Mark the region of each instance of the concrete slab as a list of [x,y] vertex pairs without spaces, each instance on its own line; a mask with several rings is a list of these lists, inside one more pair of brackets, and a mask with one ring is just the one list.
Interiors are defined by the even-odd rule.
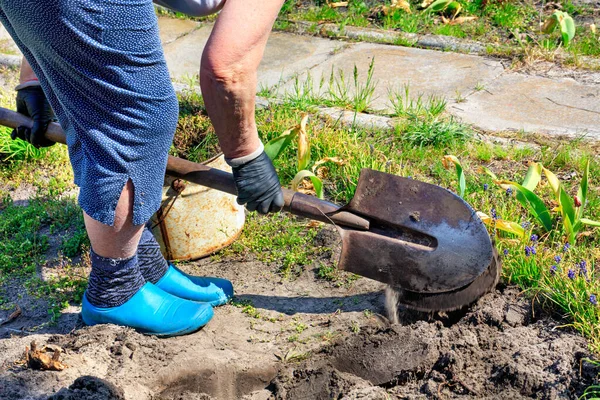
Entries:
[[195,21],[189,20],[176,19],[167,17],[159,17],[158,22],[160,33],[161,40],[163,45],[171,42],[184,35],[188,34],[196,29],[200,26],[200,23]]
[[[339,70],[343,71],[350,93],[354,93],[353,72],[354,66],[357,65],[360,81],[364,85],[370,62],[375,59],[373,79],[378,82],[371,107],[375,109],[391,109],[388,91],[395,90],[403,92],[402,86],[408,83],[412,97],[420,94],[441,96],[448,99],[454,98],[459,91],[464,97],[475,89],[478,84],[485,84],[493,80],[504,71],[500,62],[476,56],[386,45],[361,43],[339,52],[324,63],[319,64],[310,71],[316,86],[323,75],[326,79],[326,87],[333,67],[337,74]],[[285,85],[288,91],[292,89],[292,83]]]
[[[259,85],[271,87],[283,81],[287,81],[293,76],[325,61],[339,48],[346,44],[329,40],[274,32],[270,36],[262,63],[259,69]],[[210,34],[212,26],[207,24],[180,38],[164,45],[165,55],[173,78],[178,79],[191,76],[196,76],[199,70],[201,54]]]
[[600,139],[600,85],[587,86],[568,79],[551,79],[513,73],[502,76],[488,85],[484,90],[469,96],[465,102],[451,105],[447,110],[468,122],[488,131],[519,130],[560,135],[564,134],[573,135],[587,133],[589,138]]

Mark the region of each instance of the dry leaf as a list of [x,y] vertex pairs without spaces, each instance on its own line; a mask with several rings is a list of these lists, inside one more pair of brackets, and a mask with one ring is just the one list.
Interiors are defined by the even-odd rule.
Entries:
[[306,169],[310,160],[310,149],[306,127],[308,119],[308,114],[304,114],[300,123],[298,133],[298,170]]
[[408,13],[411,13],[410,3],[408,1],[404,0],[392,0],[390,7],[390,9],[401,9]]
[[433,3],[434,0],[423,0],[423,1],[420,6],[422,8],[426,8]]
[[328,6],[331,8],[346,7],[348,6],[348,2],[347,1],[344,1],[340,2],[328,2]]
[[593,22],[589,27],[592,33],[595,35],[597,31],[596,26]]
[[470,21],[476,20],[478,18],[475,16],[467,16],[463,17],[460,17],[453,19],[448,22],[451,25],[457,25]]

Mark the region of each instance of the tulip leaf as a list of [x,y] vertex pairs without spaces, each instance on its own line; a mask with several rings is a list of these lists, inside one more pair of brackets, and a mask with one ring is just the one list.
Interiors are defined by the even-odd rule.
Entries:
[[550,231],[552,228],[552,219],[549,211],[542,199],[530,190],[515,182],[507,181],[500,181],[501,184],[508,184],[513,186],[517,191],[517,200],[534,215],[542,225],[546,231]]
[[580,221],[582,224],[590,226],[599,227],[600,227],[600,222],[592,220],[585,218],[581,218]]
[[441,12],[445,10],[452,2],[454,0],[435,0],[434,2],[430,4],[427,8],[427,10],[434,12]]
[[560,182],[559,180],[554,173],[547,169],[543,167],[542,168],[544,173],[549,183],[557,198],[557,200],[559,196]]
[[588,159],[584,172],[583,177],[579,187],[577,196],[582,205],[578,207],[577,213],[577,217],[580,218],[583,216],[584,209],[586,205],[587,195],[588,190],[589,172],[589,167],[590,163]]
[[279,157],[279,156],[292,142],[292,141],[298,133],[298,129],[294,128],[286,131],[280,136],[273,139],[266,143],[264,150],[267,155],[272,161]]
[[445,168],[449,168],[450,162],[454,164],[456,171],[458,181],[459,185],[459,193],[460,197],[464,197],[466,186],[466,181],[464,172],[461,164],[457,157],[452,155],[447,155],[443,157],[442,163]]
[[499,230],[514,234],[522,238],[525,236],[525,231],[522,226],[515,222],[498,219],[496,221],[486,214],[481,212],[477,212],[477,214],[484,224],[494,227]]
[[559,202],[564,221],[568,218],[572,228],[576,221],[576,217],[575,212],[573,199],[568,195],[562,186],[560,188]]
[[292,180],[292,190],[297,191],[300,184],[306,177],[310,179],[317,197],[321,199],[324,197],[323,184],[320,178],[318,178],[315,174],[308,170],[300,170]]
[[542,165],[539,163],[532,163],[528,170],[523,182],[522,186],[532,191],[535,190],[541,179],[542,169]]

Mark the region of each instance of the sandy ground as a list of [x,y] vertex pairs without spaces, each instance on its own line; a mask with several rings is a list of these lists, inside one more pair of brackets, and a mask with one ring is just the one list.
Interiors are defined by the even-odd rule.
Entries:
[[[362,277],[348,286],[337,287],[316,277],[315,270],[319,262],[331,263],[334,254],[326,254],[293,281],[284,280],[274,273],[274,266],[262,264],[250,254],[233,259],[206,260],[183,266],[187,272],[223,276],[233,280],[236,290],[236,304],[217,308],[215,318],[201,331],[184,337],[161,339],[141,335],[130,329],[107,325],[83,327],[76,307],[68,308],[56,326],[38,326],[46,320],[43,304],[23,298],[16,282],[9,288],[8,296],[24,305],[23,316],[0,329],[0,399],[144,399],[179,400],[216,399],[267,399],[506,398],[538,398],[549,399],[576,398],[594,379],[596,372],[584,359],[589,356],[584,339],[565,329],[556,329],[561,324],[539,310],[532,309],[531,303],[514,288],[501,285],[472,307],[443,316],[429,316],[399,309],[399,324],[391,325],[385,315],[383,285]],[[33,342],[61,349],[61,360],[69,367],[60,372],[29,370],[20,365],[26,346]],[[337,243],[329,230],[316,237],[320,244],[335,248]],[[254,308],[244,310],[240,303],[253,304]],[[3,311],[0,318],[5,318],[9,311]]]

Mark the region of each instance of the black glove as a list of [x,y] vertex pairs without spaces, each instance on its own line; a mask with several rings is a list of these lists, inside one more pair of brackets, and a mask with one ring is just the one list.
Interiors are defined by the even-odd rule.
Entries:
[[18,138],[27,141],[37,148],[44,147],[48,147],[54,145],[55,143],[45,138],[45,133],[50,122],[54,120],[54,113],[46,98],[46,97],[40,86],[30,86],[18,90],[16,100],[17,112],[33,119],[33,125],[31,129],[25,126],[20,126],[13,130],[11,134],[12,139]]
[[263,151],[258,157],[244,164],[232,167],[233,174],[238,193],[237,203],[242,205],[246,203],[246,208],[250,211],[257,211],[262,214],[266,214],[270,212],[278,212],[283,208],[284,204],[283,194],[277,174],[273,165],[267,154]]

